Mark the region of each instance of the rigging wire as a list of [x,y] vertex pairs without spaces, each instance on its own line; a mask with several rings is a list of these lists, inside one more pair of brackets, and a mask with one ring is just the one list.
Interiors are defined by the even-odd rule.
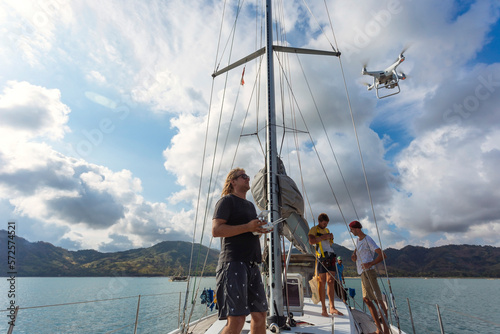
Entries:
[[[381,249],[383,250],[383,245],[380,236],[370,189],[367,177],[366,170],[362,153],[359,138],[354,120],[351,104],[341,57],[339,57],[339,62],[340,66],[350,113],[354,128],[356,140],[358,147],[358,151],[360,155],[362,168],[371,208]],[[318,25],[334,50],[338,49],[337,41],[335,35],[329,11],[325,0],[325,6],[336,47],[331,44],[328,37],[309,7],[304,1],[305,5],[318,24]],[[327,174],[318,152],[311,138],[311,142],[322,167],[333,195],[345,224],[347,228],[347,222],[341,208]],[[341,170],[330,141],[325,129],[321,116],[318,111],[319,116],[327,137],[342,178],[353,207],[356,216],[359,220],[359,216],[356,210]],[[391,296],[393,296],[389,278],[388,278],[386,262],[384,256],[383,261]],[[397,317],[397,311],[395,302],[392,298],[391,300],[398,324],[397,323],[399,329],[399,320]],[[281,67],[283,69],[281,73],[284,73],[284,66],[281,62],[279,57],[277,57]],[[356,244],[351,234],[351,240],[356,247]],[[311,90],[306,77],[306,80],[309,90]],[[314,103],[317,109],[315,100],[313,99]],[[301,114],[302,118],[304,119],[303,115]]]
[[[365,176],[365,183],[367,187],[370,199],[373,214],[375,218],[375,216],[372,198],[369,190],[369,186],[366,175],[363,158],[356,129],[349,96],[344,72],[341,60],[339,56],[339,61],[342,72],[343,79],[352,120],[355,131],[358,148],[360,155],[362,163],[364,176]],[[284,101],[284,90],[285,82],[288,83],[289,91],[290,92],[289,97],[291,102],[295,101],[295,105],[299,106],[298,105],[291,87],[289,80],[290,80],[285,73],[286,72],[284,68],[289,68],[289,66],[284,64],[286,60],[288,63],[288,57],[284,57],[282,61],[278,56],[277,58],[279,63],[282,69],[280,78],[281,94],[282,101]],[[335,192],[332,186],[324,165],[319,155],[319,153],[309,131],[306,131],[309,135],[311,142],[315,152],[318,157],[322,169],[327,179],[329,185],[338,207],[345,224],[347,225],[346,219],[341,208]],[[238,9],[236,14],[236,18],[231,30],[232,39],[231,44],[229,44],[229,40],[226,42],[223,53],[224,54],[229,45],[231,45],[229,49],[229,53],[232,54],[232,48],[234,44],[234,39],[237,19],[241,9],[241,8],[238,4]],[[215,158],[217,151],[217,145],[219,136],[220,128],[223,107],[224,101],[221,107],[221,113],[219,116],[219,123],[217,131],[217,135],[216,144],[214,151],[210,181],[210,186],[211,188],[214,168],[214,164]],[[282,104],[283,128],[286,129],[285,123],[284,110],[284,104]],[[323,27],[318,24],[332,47],[335,51],[335,48],[327,37]],[[295,143],[297,148],[297,152],[301,151],[298,148],[297,132],[294,132],[295,139]],[[303,175],[300,161],[299,163],[300,173],[303,186],[304,188]],[[303,120],[307,129],[307,125],[305,122],[304,116],[299,107],[298,109],[299,113]],[[222,100],[223,102],[224,100],[227,85],[227,73],[224,88],[224,96]],[[330,17],[329,13],[327,8],[328,17],[332,28],[332,32],[334,32]],[[210,108],[211,108],[213,92],[213,83],[212,88],[210,102]],[[283,148],[284,138],[286,131],[284,131],[283,134],[281,149]],[[307,8],[313,17],[317,20],[312,13],[308,5],[305,4]],[[320,116],[321,123],[323,127],[326,134],[326,129],[324,125],[323,121]],[[340,166],[336,157],[334,153],[334,155],[337,165],[340,171]],[[286,34],[283,33],[283,35],[279,35],[284,39],[281,40],[285,41]],[[334,152],[329,137],[328,139],[332,152]],[[294,103],[289,104],[293,107],[290,109],[295,110]],[[344,177],[341,173],[344,184],[347,188]],[[311,93],[311,89],[306,78],[307,85]],[[334,33],[333,34],[336,47],[337,43]],[[217,54],[218,54],[220,45],[220,38],[219,42]],[[279,34],[281,30],[276,29],[277,34]],[[294,122],[296,126],[296,118],[294,115]],[[223,154],[225,150],[226,144],[225,144],[222,153]],[[352,199],[348,190],[348,192],[352,204]],[[378,227],[376,221],[375,222],[377,229],[378,234]],[[208,132],[208,120],[207,122],[207,134]],[[208,207],[207,207],[205,212],[208,213]],[[379,236],[379,241],[382,247],[380,239],[380,233]],[[316,108],[317,109],[316,101],[314,101]],[[357,218],[359,216],[355,210]],[[207,141],[207,137],[206,136],[204,140]],[[239,138],[238,143],[239,147],[240,140]],[[205,148],[208,143],[205,142]],[[303,72],[302,64],[300,65]],[[278,28],[278,24],[276,21],[276,25]],[[233,157],[233,165],[235,160]],[[310,207],[310,203],[308,199],[308,203]],[[386,265],[384,258],[384,266]],[[234,115],[234,108],[233,110],[233,117]],[[279,9],[278,12],[282,12]],[[256,73],[260,73],[260,69],[259,71]],[[256,101],[256,102],[258,106],[258,101]],[[247,116],[248,114],[248,108],[247,110]],[[226,142],[227,144],[227,136],[226,138]],[[204,157],[205,155],[205,149],[204,151]],[[243,123],[242,130],[244,127]],[[210,194],[210,191],[207,193]],[[256,75],[260,78],[260,76]],[[291,77],[291,73],[289,76]],[[239,89],[238,94],[239,96]],[[220,164],[219,169],[220,171]],[[201,185],[201,178],[200,183]],[[222,31],[222,25],[221,28]],[[203,166],[202,169],[203,172]]]
[[[206,154],[207,148],[207,137],[209,133],[209,128],[211,111],[211,107],[213,99],[214,81],[212,80],[210,97],[209,106],[207,117],[207,124],[203,149],[201,164],[200,180],[198,190],[199,188],[195,213],[194,229],[191,252],[189,267],[188,271],[188,278],[191,273],[192,259],[194,251],[194,244],[196,232],[197,228],[196,228],[198,220],[198,214],[200,205],[202,184],[203,184],[204,166],[204,159]],[[219,33],[216,51],[216,55],[215,59],[214,68],[218,68],[218,56],[220,49],[221,40],[222,36],[222,30],[224,22],[225,13],[227,1],[224,1],[223,7],[223,11]],[[189,284],[190,280],[188,279],[187,284],[186,291],[186,295],[182,315],[182,323],[181,328],[183,334],[187,331],[185,317],[187,309],[187,296],[189,293]]]
[[[308,128],[307,123],[303,114],[300,108],[298,108],[299,112],[300,115],[304,123],[304,125],[306,129],[306,131],[309,136],[311,143],[311,145],[316,154],[317,157],[324,174],[331,191],[341,215],[344,221],[346,221],[342,208],[340,207],[340,203],[330,181],[330,179],[327,174],[325,166],[320,156],[315,143]],[[296,105],[298,105],[298,103],[295,97],[295,95],[292,91],[292,95],[294,102],[295,100]],[[287,79],[288,86],[289,85],[290,87],[290,84]],[[280,66],[282,66],[281,62],[279,62]]]
[[[201,167],[200,182],[197,203],[195,221],[195,227],[193,235],[192,247],[189,268],[189,275],[191,272],[193,255],[194,251],[194,243],[199,209],[204,171],[204,162],[208,140],[210,120],[213,98],[214,82],[215,78],[213,77],[210,98],[209,109],[207,117],[207,125]],[[216,137],[212,161],[209,184],[209,188],[207,192],[207,196],[210,196],[213,178],[213,174],[218,144],[217,146],[220,130],[221,120],[223,112],[224,100],[227,84],[228,74],[227,72],[224,87],[224,94],[222,100]],[[186,326],[189,323],[194,310],[195,303],[192,303],[191,311],[186,325],[186,319],[187,304],[189,292],[190,279],[188,274],[188,278],[186,292],[183,309],[182,324],[182,331],[184,334],[187,330]],[[231,54],[234,43],[236,23],[242,6],[242,2],[239,2],[236,17],[233,25],[230,52]],[[205,214],[200,243],[200,250],[202,245],[203,236],[206,224],[206,218],[208,214],[208,206],[209,200],[206,201]],[[217,55],[219,54],[219,50],[225,11],[226,2],[225,1],[223,15],[219,35],[219,40],[217,48]],[[195,294],[194,290],[196,287],[196,279],[195,281],[193,291],[193,298]],[[220,61],[218,63],[216,56],[216,63],[215,67],[218,68]],[[229,43],[229,38],[223,52],[224,53]],[[208,248],[205,263],[207,259],[210,248]],[[210,241],[211,246],[213,236]],[[231,57],[229,55],[229,63]]]
[[[284,131],[282,137],[279,155],[282,156],[283,149],[285,142],[287,128],[286,124],[285,107],[285,91],[287,91],[289,111],[292,125],[293,142],[297,159],[301,188],[307,203],[312,220],[315,226],[315,220],[308,192],[305,185],[301,155],[300,144],[298,136],[299,132],[298,130],[295,104],[293,102],[293,92],[290,85],[288,85],[288,89],[285,89],[285,77],[288,76],[288,81],[292,82],[292,73],[290,63],[290,56],[286,53],[274,53],[279,63],[282,56],[283,71],[280,71],[280,84],[282,115],[282,119]],[[281,33],[281,37],[276,40],[280,40],[282,45],[286,45],[287,43],[285,12],[283,4],[283,1],[280,1],[281,6],[279,6],[278,13],[279,11],[282,24],[280,25],[281,29],[276,28],[277,34]],[[307,217],[307,211],[304,207],[304,217]]]
[[[228,46],[230,42],[230,38],[227,39],[226,43],[222,52],[220,56],[220,60],[217,60],[218,58],[219,53],[220,49],[220,39],[222,34],[225,11],[227,0],[224,1],[223,17],[221,21],[221,23],[219,35],[219,42],[217,48],[216,60],[216,64],[214,72],[219,68],[220,64]],[[241,9],[245,0],[239,0],[238,3],[237,10],[236,12],[234,21],[231,29],[230,36],[233,35],[233,39],[235,38],[234,37],[239,16]],[[231,41],[231,44],[230,53],[232,53],[232,47],[233,45]]]
[[[318,116],[329,145],[331,151],[338,169],[340,175],[352,206],[355,215],[359,220],[359,217],[356,209],[350,192],[341,168],[340,163],[338,159],[327,131],[320,112],[315,99],[314,99],[311,87],[308,80],[299,57],[297,54],[297,58],[309,91],[312,97],[313,102]],[[345,218],[343,223],[346,223]]]
[[[383,244],[381,238],[374,207],[368,180],[363,156],[355,122],[351,103],[344,70],[343,67],[341,56],[339,56],[339,63],[341,71],[344,84],[345,91],[354,132],[358,148],[359,153],[366,187],[370,203],[372,213],[377,233],[378,239],[382,253],[383,255]],[[330,14],[326,0],[324,0],[325,6],[330,24],[331,29],[337,50],[338,50],[338,45],[333,26]],[[382,259],[384,267],[385,273],[389,288],[390,295],[393,296],[392,286],[389,278],[385,256]],[[397,309],[394,298],[391,298],[391,301],[397,322],[398,329],[401,330],[400,327],[399,318],[397,315]]]
[[[313,13],[308,5],[305,0],[303,0],[303,2],[306,7],[311,15],[315,20],[318,26],[327,40],[330,45],[334,51],[338,51],[338,46],[337,49],[335,48],[330,40],[327,35],[322,26],[319,22],[315,15]],[[328,11],[326,1],[325,2],[325,6]],[[331,25],[331,28],[333,32],[333,26]],[[330,24],[331,24],[331,20],[330,19]],[[336,45],[336,41],[335,39],[335,43]]]
[[[233,168],[238,150],[241,140],[241,139],[244,135],[243,133],[247,119],[249,114],[251,101],[255,91],[258,83],[260,79],[260,71],[262,63],[263,57],[260,57],[260,60],[258,69],[256,73],[256,76],[249,101],[241,128],[240,135],[237,140],[236,147],[231,166],[231,170]],[[256,129],[256,132],[251,135],[257,135],[257,137],[261,150],[262,154],[265,155],[263,146],[258,135],[259,129]],[[257,125],[258,127],[258,122]]]

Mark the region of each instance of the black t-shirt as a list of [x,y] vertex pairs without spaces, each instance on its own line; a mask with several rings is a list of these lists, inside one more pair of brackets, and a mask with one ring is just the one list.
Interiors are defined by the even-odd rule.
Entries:
[[[246,232],[235,236],[221,238],[221,252],[219,256],[219,263],[238,261],[248,262],[253,261],[261,263],[262,259],[259,237],[250,232]],[[257,213],[254,204],[247,200],[231,194],[222,197],[217,203],[214,212],[213,219],[221,219],[226,220],[226,224],[231,225],[240,225],[245,224],[252,220],[257,218]]]

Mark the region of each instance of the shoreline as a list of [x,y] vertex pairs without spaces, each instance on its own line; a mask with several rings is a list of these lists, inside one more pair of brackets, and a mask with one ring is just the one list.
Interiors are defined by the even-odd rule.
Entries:
[[[155,276],[157,275],[149,276],[123,276],[111,275],[109,276],[16,276],[16,278],[118,278],[116,277],[123,278],[166,278],[170,279],[172,276]],[[398,279],[402,278],[411,279],[477,279],[496,280],[500,280],[500,277],[456,277],[452,276],[442,277],[435,277],[427,276],[423,277],[417,276],[397,276],[391,277],[390,275],[389,279],[397,278]],[[192,276],[190,277],[194,278],[215,278],[215,276]],[[344,279],[360,279],[360,276],[345,276]],[[4,278],[8,278],[10,276],[0,276],[0,277]],[[385,276],[381,276],[381,278],[386,278]]]
[[[439,277],[421,276],[423,277],[417,276],[397,276],[391,277],[390,275],[389,279],[397,278],[418,279],[479,279],[496,280],[500,280],[500,278],[496,277],[452,277],[454,276],[446,277]],[[360,279],[360,276],[349,277],[345,276],[344,279]],[[386,278],[385,276],[382,278]]]

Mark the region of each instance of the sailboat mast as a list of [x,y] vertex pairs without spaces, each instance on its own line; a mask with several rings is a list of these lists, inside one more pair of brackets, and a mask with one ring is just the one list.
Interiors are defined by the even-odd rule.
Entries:
[[[278,171],[277,148],[276,131],[275,100],[274,71],[273,58],[273,39],[272,0],[266,0],[266,45],[267,67],[267,97],[268,103],[266,131],[267,147],[266,146],[267,186],[267,195],[269,215],[268,221],[275,221],[280,218],[278,196],[277,171]],[[270,294],[269,303],[270,312],[269,323],[273,322],[279,324],[283,315],[283,288],[282,279],[280,241],[278,228],[277,225],[271,233],[268,241],[269,253],[269,290]]]

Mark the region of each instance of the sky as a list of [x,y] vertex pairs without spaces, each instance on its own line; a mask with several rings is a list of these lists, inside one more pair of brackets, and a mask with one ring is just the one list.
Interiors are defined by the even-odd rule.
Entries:
[[[7,229],[8,221],[15,221],[17,234],[32,242],[45,241],[70,250],[91,249],[107,252],[150,246],[168,240],[192,241],[195,223],[200,224],[196,209],[210,100],[222,98],[220,87],[211,94],[223,2],[199,0],[4,1],[0,5],[0,229]],[[306,61],[303,66],[310,71],[319,109],[325,109],[324,120],[333,140],[358,211],[351,211],[343,195],[339,193],[344,219],[328,193],[317,164],[305,163],[304,176],[313,213],[327,212],[337,243],[353,248],[344,222],[359,218],[368,234],[379,235],[383,247],[401,248],[407,245],[433,247],[450,244],[500,245],[500,63],[500,3],[496,0],[466,1],[397,0],[379,1],[328,0],[328,12],[321,2],[306,1],[315,19],[308,18],[306,9],[298,9],[302,1],[288,1],[285,5],[287,42],[292,46],[325,49],[333,35],[323,35],[318,23],[327,30],[331,19],[339,49],[369,182],[376,223],[367,197],[355,141],[346,135],[353,132],[338,60],[325,66],[323,61]],[[406,46],[405,61],[398,67],[409,76],[400,86],[402,93],[380,100],[361,83],[371,80],[360,73],[364,63],[369,70],[382,70],[391,64]],[[256,70],[248,66],[244,86],[239,86],[240,69],[229,85],[228,96],[241,95],[234,119],[224,118],[222,130],[233,123],[242,125],[245,99],[252,94],[251,76]],[[235,163],[253,177],[265,163],[257,143],[241,140],[245,155],[238,155]],[[249,33],[236,33],[234,60],[256,49]],[[253,27],[252,14],[253,7],[245,2],[238,27]],[[320,132],[322,125],[307,114],[310,134]],[[205,229],[196,225],[206,244],[210,237],[210,214]],[[303,143],[304,162],[313,160],[311,147]],[[220,194],[220,183],[230,167],[224,164],[218,186],[210,191]],[[317,140],[317,148],[329,150],[326,142]],[[227,5],[227,14],[235,13],[235,2]],[[295,77],[300,76],[297,65],[290,65]],[[230,20],[224,22],[224,33],[230,29]],[[336,168],[331,160],[326,160],[328,168]],[[303,95],[308,89],[305,85],[298,92]],[[334,103],[326,101],[329,96],[337,98]],[[333,185],[343,187],[337,178]],[[315,218],[307,218],[312,227]]]

